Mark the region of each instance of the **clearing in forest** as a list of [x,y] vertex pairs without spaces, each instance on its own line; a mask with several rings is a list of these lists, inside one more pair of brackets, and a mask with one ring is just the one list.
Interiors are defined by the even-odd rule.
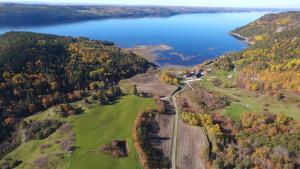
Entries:
[[[155,106],[153,99],[149,98],[143,98],[132,95],[128,95],[120,98],[114,104],[108,105],[100,105],[96,103],[91,104],[87,107],[85,107],[83,112],[78,115],[70,116],[67,118],[62,118],[58,116],[53,107],[45,111],[33,116],[27,118],[27,120],[40,121],[47,119],[65,121],[72,125],[72,131],[75,136],[75,148],[74,152],[69,154],[62,150],[60,144],[67,139],[67,135],[61,133],[59,129],[46,138],[37,140],[31,140],[24,143],[7,156],[13,160],[18,160],[22,162],[16,169],[26,169],[41,168],[38,166],[44,166],[49,169],[106,169],[111,168],[134,169],[141,169],[141,167],[138,156],[133,144],[133,140],[131,131],[137,114],[141,111]],[[107,155],[102,154],[100,151],[102,145],[110,143],[113,140],[126,140],[129,148],[127,157],[117,158]],[[82,101],[73,104],[80,106]]]

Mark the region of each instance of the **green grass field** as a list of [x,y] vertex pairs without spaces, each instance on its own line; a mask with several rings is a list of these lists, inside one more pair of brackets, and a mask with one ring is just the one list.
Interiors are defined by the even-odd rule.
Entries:
[[237,121],[235,120],[239,120],[242,114],[247,112],[251,112],[251,109],[245,106],[238,103],[234,103],[229,106],[225,108],[225,110],[224,114],[230,116],[233,120]]
[[[51,134],[48,138],[40,140],[32,140],[23,144],[20,146],[14,151],[7,156],[8,157],[12,158],[13,159],[20,160],[23,162],[16,168],[19,169],[32,169],[36,168],[33,164],[35,160],[39,158],[39,157],[46,156],[48,157],[49,168],[54,169],[65,169],[69,167],[70,158],[64,152],[60,147],[60,145],[55,143],[56,140],[61,140],[65,139],[65,135],[60,134],[60,132],[56,131],[55,133]],[[46,149],[42,152],[40,146],[48,144],[52,146]],[[62,156],[63,158],[60,157]]]
[[[136,150],[133,145],[132,133],[131,132],[137,113],[148,108],[153,108],[155,104],[152,99],[138,97],[131,95],[121,97],[115,104],[105,106],[94,104],[89,108],[85,110],[82,114],[64,119],[58,117],[51,108],[46,111],[28,118],[34,120],[41,120],[47,118],[69,121],[72,125],[72,129],[75,134],[75,146],[76,148],[73,155],[63,154],[63,158],[58,157],[57,154],[63,153],[59,145],[55,144],[55,140],[62,140],[64,136],[57,131],[44,140],[32,140],[21,145],[14,151],[8,155],[10,158],[15,159],[22,160],[22,164],[18,166],[18,169],[33,169],[32,163],[37,158],[45,155],[49,156],[50,169],[111,169],[109,168],[132,169],[141,168]],[[124,158],[113,158],[102,154],[98,152],[101,145],[108,143],[115,139],[126,140],[129,144],[130,152],[128,157]],[[40,146],[44,144],[49,144],[52,146],[41,153]]]
[[[132,133],[131,132],[137,113],[149,107],[154,107],[154,103],[152,99],[145,99],[130,95],[121,98],[117,104],[105,106],[96,106],[86,112],[82,115],[75,117],[72,123],[74,127],[75,136],[75,146],[77,147],[71,161],[71,169],[114,169],[112,168],[121,169],[132,169],[141,168],[140,165],[137,153],[133,145]],[[99,149],[101,145],[108,143],[114,139],[128,140],[130,150],[130,155],[126,158],[118,159],[108,156],[91,152]]]
[[[243,113],[248,112],[256,113],[260,112],[283,113],[288,116],[293,118],[299,121],[300,117],[299,107],[297,105],[300,101],[300,96],[296,94],[291,92],[286,92],[287,100],[283,101],[277,101],[276,96],[270,96],[265,93],[256,92],[243,89],[235,87],[235,82],[236,72],[215,71],[204,78],[199,83],[199,85],[217,94],[230,97],[232,99],[232,103],[221,111],[226,115],[228,115],[235,120],[237,120],[241,117]],[[217,78],[222,80],[224,84],[219,87],[214,86],[211,82],[213,78]],[[226,78],[230,75],[233,75],[233,79]]]

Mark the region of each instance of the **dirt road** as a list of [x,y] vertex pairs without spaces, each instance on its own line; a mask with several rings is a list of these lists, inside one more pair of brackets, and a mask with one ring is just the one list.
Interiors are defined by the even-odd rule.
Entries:
[[198,81],[202,79],[200,78],[197,79],[187,80],[183,83],[185,84],[179,91],[175,92],[172,96],[172,104],[174,105],[176,113],[175,116],[174,120],[174,124],[172,140],[171,160],[171,163],[172,169],[176,169],[176,164],[177,146],[178,128],[179,113],[180,114],[178,107],[176,103],[176,96],[182,92],[183,92],[187,85],[193,89],[189,83],[190,82]]
[[174,122],[173,132],[172,141],[172,148],[171,163],[172,169],[176,169],[176,156],[177,144],[178,128],[178,124],[179,112],[178,107],[176,103],[176,96],[184,90],[185,86],[182,89],[173,94],[172,99],[172,104],[174,105],[176,113],[175,115]]

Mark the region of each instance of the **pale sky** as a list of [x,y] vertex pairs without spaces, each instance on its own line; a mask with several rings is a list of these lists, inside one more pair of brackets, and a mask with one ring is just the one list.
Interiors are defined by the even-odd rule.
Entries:
[[120,4],[131,5],[157,5],[182,6],[192,6],[215,7],[234,7],[265,8],[300,8],[300,0],[38,0],[40,1],[34,0],[0,0],[0,2],[27,2],[50,3],[68,3],[91,4],[111,4],[116,5]]

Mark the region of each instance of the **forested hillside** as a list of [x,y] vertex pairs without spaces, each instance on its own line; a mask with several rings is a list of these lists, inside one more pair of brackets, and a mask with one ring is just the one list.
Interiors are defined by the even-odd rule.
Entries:
[[242,52],[234,55],[236,56],[232,60],[236,60],[237,69],[241,71],[238,80],[240,87],[247,88],[253,90],[266,90],[289,89],[300,92],[300,38],[300,12],[286,12],[288,13],[273,14],[269,14],[254,22],[244,27],[238,29],[233,32],[246,37],[254,41],[254,45]]
[[299,12],[284,12],[286,13],[272,14],[268,14],[249,24],[236,29],[231,32],[242,36],[245,37],[249,38],[253,41],[259,41],[263,40],[263,38],[272,34],[281,32],[287,30],[292,30],[299,27],[300,25],[300,16]]
[[[298,169],[300,166],[300,130],[299,126],[300,90],[300,12],[285,12],[287,13],[269,14],[246,26],[239,28],[232,32],[237,36],[242,37],[251,42],[251,46],[243,51],[226,54],[215,60],[210,62],[204,63],[198,67],[206,73],[199,83],[192,86],[194,90],[188,90],[183,92],[180,96],[179,104],[182,111],[181,120],[185,123],[191,126],[201,126],[207,131],[208,137],[211,144],[207,151],[203,151],[200,158],[207,161],[206,168],[220,169],[230,169],[234,168],[239,169],[249,168],[262,169]],[[201,97],[201,99],[192,99],[197,97]],[[219,104],[223,102],[227,104]]]
[[145,72],[149,67],[154,66],[141,57],[131,53],[123,53],[120,48],[115,47],[112,43],[106,42],[89,40],[84,38],[78,38],[62,37],[51,35],[21,32],[11,32],[0,36],[0,137],[0,153],[2,157],[11,147],[10,146],[18,144],[3,144],[20,141],[17,138],[11,139],[11,135],[15,130],[18,123],[21,119],[59,103],[74,101],[80,98],[91,90],[99,90],[98,99],[102,102],[108,102],[120,93],[117,84],[119,80],[130,77],[138,73]]
[[0,26],[17,26],[36,25],[40,25],[60,23],[80,21],[87,20],[95,19],[118,18],[125,18],[148,17],[166,17],[178,14],[195,13],[208,13],[231,12],[261,11],[263,11],[266,9],[249,9],[227,8],[212,8],[204,7],[206,8],[194,7],[172,7],[150,6],[102,6],[96,5],[92,6],[82,5],[54,5],[20,4],[4,3],[0,5]]

